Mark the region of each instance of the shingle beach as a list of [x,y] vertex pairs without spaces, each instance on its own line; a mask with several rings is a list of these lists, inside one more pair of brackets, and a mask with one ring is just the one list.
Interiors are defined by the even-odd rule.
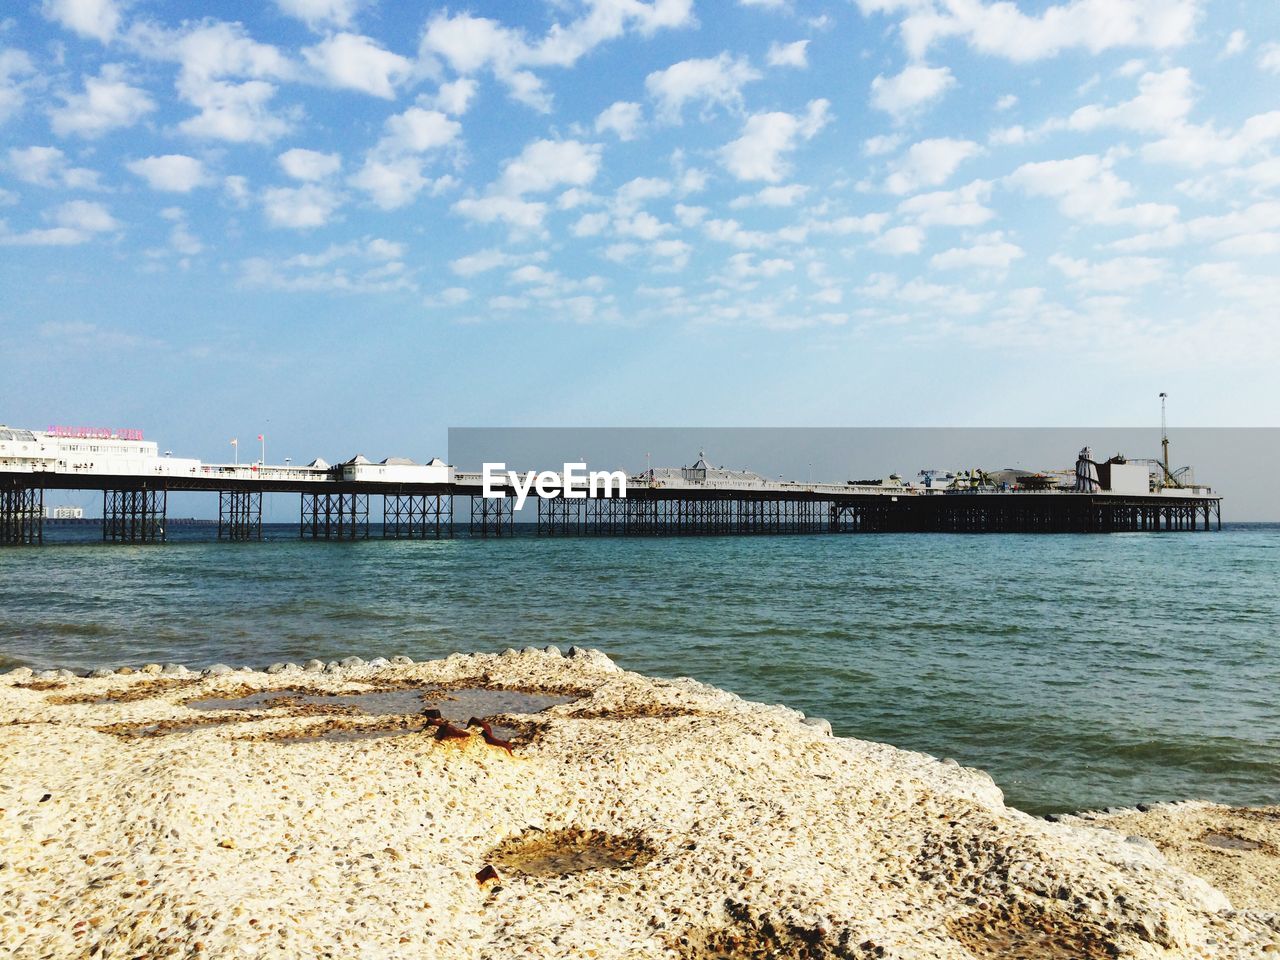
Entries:
[[[828,726],[784,707],[753,703],[692,680],[657,680],[621,670],[599,651],[546,649],[411,663],[402,658],[249,670],[153,668],[81,678],[20,670],[0,677],[0,955],[27,958],[219,957],[640,958],[793,957],[994,958],[1241,958],[1280,955],[1280,905],[1250,890],[1249,871],[1276,872],[1280,811],[1249,812],[1247,837],[1218,807],[1213,827],[1174,829],[1190,812],[1099,816],[1047,821],[1009,808],[986,773],[882,744],[832,736]],[[413,690],[432,690],[444,714],[371,715],[344,694],[379,693],[389,703]],[[1196,855],[1222,866],[1216,873],[1179,852],[1210,835],[1217,839]],[[480,704],[476,725],[446,707]],[[1223,866],[1215,858],[1246,856],[1253,866]],[[1145,840],[1144,819],[1164,832]],[[501,709],[484,712],[489,690]]]

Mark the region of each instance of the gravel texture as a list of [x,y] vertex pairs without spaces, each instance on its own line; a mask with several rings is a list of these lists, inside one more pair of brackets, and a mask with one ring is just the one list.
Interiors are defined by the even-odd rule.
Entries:
[[[655,680],[620,670],[599,651],[528,649],[418,663],[357,659],[278,672],[151,669],[81,679],[16,672],[0,677],[0,955],[19,957],[520,957],[617,958],[884,957],[941,960],[1261,957],[1280,952],[1276,891],[1232,880],[1159,850],[1161,833],[1103,817],[1043,821],[1009,808],[987,774],[885,745],[837,737],[788,708],[753,703],[691,680]],[[303,686],[315,693],[474,685],[577,696],[539,714],[493,718],[516,733],[509,742],[441,721],[406,723],[288,705],[248,711],[196,711],[186,701]],[[1244,827],[1212,829],[1273,845],[1280,825],[1263,817]]]

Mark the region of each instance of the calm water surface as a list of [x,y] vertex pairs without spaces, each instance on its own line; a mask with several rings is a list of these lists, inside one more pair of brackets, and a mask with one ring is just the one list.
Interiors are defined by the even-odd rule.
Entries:
[[[1075,536],[880,535],[740,538],[611,539],[326,543],[298,543],[294,527],[273,528],[266,544],[208,544],[209,531],[175,528],[167,546],[137,547],[65,542],[0,551],[0,669],[17,664],[79,668],[160,661],[264,665],[272,661],[404,653],[417,658],[552,643],[601,647],[625,668],[662,676],[691,676],[755,699],[784,703],[831,720],[836,732],[945,756],[991,771],[1011,803],[1035,813],[1194,797],[1234,803],[1280,803],[1280,525],[1239,526],[1210,534]],[[86,535],[80,531],[52,530],[52,541]]]

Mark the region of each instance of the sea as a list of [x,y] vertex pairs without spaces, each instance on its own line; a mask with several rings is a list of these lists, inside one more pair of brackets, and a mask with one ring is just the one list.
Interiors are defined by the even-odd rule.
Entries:
[[1035,815],[1194,798],[1241,805],[1280,803],[1280,525],[1226,524],[1218,532],[1087,535],[891,534],[736,537],[544,539],[522,531],[508,539],[382,540],[336,543],[299,541],[296,525],[267,526],[262,543],[218,543],[211,528],[171,526],[165,545],[127,546],[95,543],[96,527],[47,527],[44,546],[0,548],[0,671],[20,665],[79,669],[151,662],[264,666],[274,661],[408,655],[416,659],[552,644],[597,647],[626,669],[663,677],[685,676],[830,721],[837,735],[880,741],[987,770],[1015,806]]

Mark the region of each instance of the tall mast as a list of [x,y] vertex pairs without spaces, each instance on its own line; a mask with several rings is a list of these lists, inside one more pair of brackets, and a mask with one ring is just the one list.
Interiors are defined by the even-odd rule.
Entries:
[[1167,434],[1167,422],[1166,411],[1167,393],[1161,392],[1159,396],[1161,400],[1161,421],[1163,466],[1166,479],[1170,477],[1169,460],[1169,442]]

